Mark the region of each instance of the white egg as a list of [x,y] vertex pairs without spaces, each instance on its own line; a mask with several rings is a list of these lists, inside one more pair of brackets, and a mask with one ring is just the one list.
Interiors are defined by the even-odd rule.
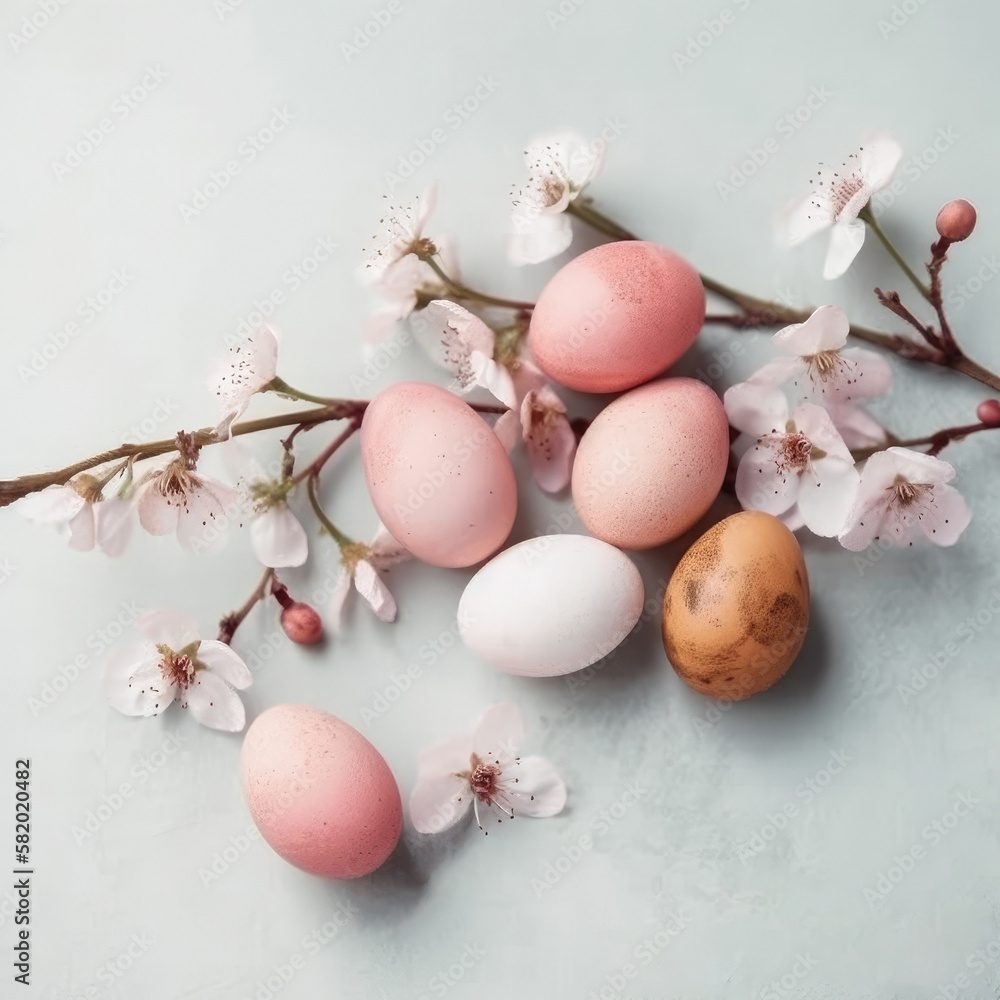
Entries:
[[640,573],[632,561],[619,549],[595,538],[576,535],[550,535],[524,541],[500,553],[478,571],[466,587],[459,604],[458,617],[459,631],[468,647],[499,670],[526,676],[555,676],[579,670],[599,660],[622,642],[636,624],[644,607],[644,587]]

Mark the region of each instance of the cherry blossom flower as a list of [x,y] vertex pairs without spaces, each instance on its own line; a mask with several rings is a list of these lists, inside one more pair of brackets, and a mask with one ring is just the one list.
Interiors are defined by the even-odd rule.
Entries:
[[419,756],[417,785],[409,800],[410,819],[419,833],[439,833],[455,825],[473,807],[479,828],[484,830],[484,822],[494,817],[498,823],[518,815],[538,818],[554,816],[563,809],[567,796],[565,784],[549,761],[540,757],[518,757],[517,752],[524,735],[523,716],[516,705],[507,703],[493,706],[482,714],[471,736],[456,736],[434,745]]
[[512,214],[512,231],[508,240],[508,256],[512,263],[519,265],[539,263],[556,256],[566,250],[572,242],[572,226],[565,210],[599,174],[603,166],[603,142],[589,142],[575,132],[566,130],[534,140],[524,153],[529,175],[526,186],[518,192]]
[[128,500],[118,497],[103,499],[97,479],[82,474],[64,485],[53,485],[17,501],[16,507],[25,518],[36,523],[57,525],[60,529],[68,531],[70,548],[79,551],[91,551],[96,543],[108,556],[117,557],[123,554],[129,542],[134,523],[134,509]]
[[845,348],[850,328],[846,315],[837,306],[825,305],[816,309],[805,322],[786,326],[774,334],[771,340],[786,353],[767,363],[748,381],[754,386],[780,386],[792,381],[802,399],[840,404],[878,395],[886,391],[892,381],[892,370],[885,358],[870,350],[859,348]]
[[389,205],[379,222],[383,227],[382,231],[374,236],[375,244],[364,264],[365,269],[372,277],[382,274],[411,255],[419,256],[434,249],[433,242],[424,236],[424,231],[437,204],[437,185],[435,181],[410,205]]
[[930,542],[943,546],[953,545],[971,521],[971,514],[962,496],[949,484],[955,475],[955,469],[948,463],[936,457],[902,447],[891,447],[872,456],[865,463],[856,500],[840,538],[841,545],[852,551],[860,551],[885,537],[900,545],[913,545],[912,538],[922,533]]
[[478,386],[483,387],[508,407],[514,407],[517,399],[512,378],[508,370],[494,360],[496,332],[481,319],[457,303],[444,299],[438,299],[430,302],[420,315],[420,322],[415,324],[416,338],[436,363],[454,375],[458,394],[467,394]]
[[219,409],[219,422],[214,432],[219,440],[228,440],[231,436],[231,426],[245,411],[253,395],[266,389],[276,378],[277,355],[281,336],[276,329],[263,324],[253,335],[232,345],[227,356],[218,364],[217,369],[210,380],[210,386],[217,397]]
[[164,535],[176,532],[179,544],[192,551],[215,551],[223,544],[230,514],[239,509],[237,492],[227,485],[194,471],[196,450],[182,455],[144,481],[137,490],[137,503],[140,525],[152,535]]
[[[818,535],[833,537],[841,531],[858,490],[859,476],[852,456],[825,410],[815,404],[804,403],[789,417],[787,410],[775,419],[744,454],[738,466],[735,484],[736,494],[743,508],[761,510],[779,517],[793,530],[803,525]],[[746,427],[749,423],[745,411],[737,416]],[[762,414],[762,421],[776,414]]]
[[810,182],[810,193],[791,205],[779,220],[779,240],[794,246],[825,229],[832,229],[823,274],[830,281],[844,274],[864,243],[866,226],[858,217],[874,195],[891,184],[902,157],[902,148],[894,137],[886,133],[874,133],[867,136],[864,144],[837,169],[822,165]]
[[118,650],[109,661],[105,677],[105,686],[111,705],[123,714],[146,717],[158,715],[176,700],[202,724],[215,729],[232,732],[242,731],[245,723],[245,709],[236,690],[246,689],[252,682],[252,675],[243,660],[224,642],[200,639],[197,622],[190,615],[166,609],[144,611],[137,620],[137,626],[147,639],[137,650]]
[[409,552],[380,524],[378,530],[370,543],[352,543],[341,546],[341,561],[343,569],[335,585],[328,610],[331,628],[335,633],[340,631],[344,604],[352,583],[380,620],[387,623],[395,620],[397,612],[396,602],[381,577],[379,571],[411,557]]
[[576,436],[566,416],[567,409],[550,385],[546,384],[536,390],[532,389],[525,394],[520,409],[521,430],[527,447],[529,460],[537,483],[542,490],[553,493],[561,491],[569,484],[577,445]]

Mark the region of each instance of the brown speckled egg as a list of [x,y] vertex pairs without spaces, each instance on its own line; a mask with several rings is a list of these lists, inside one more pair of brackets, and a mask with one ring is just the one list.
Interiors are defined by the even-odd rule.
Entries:
[[809,622],[809,583],[801,549],[792,532],[776,517],[759,511],[742,511],[719,522],[698,539],[681,559],[668,584],[663,603],[663,640],[667,656],[679,676],[696,691],[715,697],[741,700],[768,689],[786,673],[802,646]]
[[706,305],[705,292],[698,272],[680,256],[654,243],[639,241],[619,241],[598,246],[570,261],[553,277],[541,293],[532,314],[528,341],[535,361],[555,382],[580,391],[600,393],[631,389],[664,372],[688,350],[703,325]]
[[372,744],[350,725],[328,713],[312,706],[283,704],[271,707],[256,719],[247,731],[241,753],[241,782],[248,809],[264,840],[286,861],[307,872],[335,879],[356,878],[373,872],[392,854],[401,833],[402,813],[398,788],[389,766]]
[[706,384],[692,378],[668,378],[649,383],[619,397],[596,417],[580,440],[572,475],[572,496],[577,510],[588,531],[599,539],[625,549],[646,549],[671,541],[692,527],[707,511],[722,487],[729,456],[729,425],[721,400]]

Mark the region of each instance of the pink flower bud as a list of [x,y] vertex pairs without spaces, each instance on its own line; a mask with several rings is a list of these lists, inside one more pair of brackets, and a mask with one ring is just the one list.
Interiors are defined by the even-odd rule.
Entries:
[[293,602],[283,609],[280,616],[280,623],[287,636],[295,643],[305,645],[314,645],[323,639],[324,631],[322,621],[316,610],[309,605],[301,602]]
[[982,423],[992,427],[1000,427],[1000,400],[994,399],[987,399],[979,404],[977,411],[977,417]]
[[940,236],[952,242],[958,242],[964,240],[971,235],[976,226],[978,214],[975,206],[969,201],[962,199],[957,199],[949,202],[940,209],[936,219],[936,227]]

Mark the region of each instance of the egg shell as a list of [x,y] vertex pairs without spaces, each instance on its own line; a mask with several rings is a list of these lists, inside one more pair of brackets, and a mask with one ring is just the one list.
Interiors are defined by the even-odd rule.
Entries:
[[282,858],[302,870],[328,878],[349,879],[367,875],[380,867],[393,851],[399,839],[403,819],[398,786],[385,760],[368,740],[347,723],[322,710],[307,705],[283,704],[267,709],[248,728],[241,751],[241,782],[248,809],[263,838]]
[[673,540],[689,529],[707,512],[723,484],[730,450],[728,421],[720,398],[698,379],[670,378],[647,384],[616,399],[595,418],[580,441],[572,472],[572,497],[586,529],[600,539],[625,549],[646,549]]
[[711,528],[694,543],[678,564],[666,589],[663,607],[663,639],[667,656],[679,676],[695,690],[715,697],[741,700],[772,687],[787,671],[802,647],[809,621],[809,583],[803,556],[794,534],[777,518],[764,512],[746,511],[728,517]]
[[705,291],[698,272],[680,256],[657,244],[639,241],[620,241],[599,246],[570,261],[550,280],[537,300],[530,323],[529,344],[534,359],[546,374],[564,386],[584,392],[614,392],[633,388],[660,374],[679,359],[693,343],[704,322],[706,303]]
[[515,476],[505,449],[489,425],[478,413],[448,390],[426,383],[401,382],[384,389],[367,405],[360,432],[362,463],[368,490],[379,517],[391,534],[417,558],[440,567],[467,567],[489,556],[501,546],[512,528],[518,507]]
[[458,619],[460,633],[467,646],[495,667],[509,673],[531,676],[553,676],[573,672],[594,663],[620,644],[637,622],[644,605],[644,585],[638,569],[622,551],[597,539],[579,535],[548,535],[526,540],[500,553],[478,571],[466,587],[459,604]]

